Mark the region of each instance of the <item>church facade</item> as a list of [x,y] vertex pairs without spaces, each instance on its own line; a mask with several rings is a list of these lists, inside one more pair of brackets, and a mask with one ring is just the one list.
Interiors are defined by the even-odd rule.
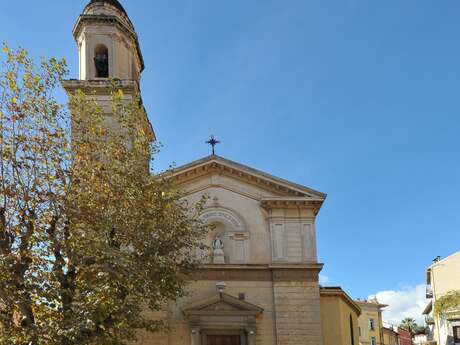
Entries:
[[320,301],[318,275],[323,265],[317,262],[315,218],[326,195],[214,155],[175,169],[171,178],[184,191],[191,202],[197,201],[204,193],[210,198],[202,217],[204,221],[214,226],[205,243],[213,249],[209,259],[192,278],[190,296],[171,305],[169,317],[171,328],[166,344],[220,344],[208,340],[232,336],[240,339],[235,344],[260,344],[287,345],[322,344]]
[[[169,177],[183,191],[190,202],[198,201],[205,193],[210,199],[201,218],[213,228],[205,243],[212,249],[200,268],[190,278],[190,295],[167,306],[161,317],[168,321],[169,333],[139,334],[139,344],[154,345],[323,345],[320,303],[319,273],[323,267],[317,258],[316,235],[316,217],[326,197],[323,193],[276,177],[215,155],[212,155],[175,169]],[[79,79],[62,83],[69,93],[81,89],[92,95],[110,116],[110,95],[109,78],[116,78],[128,101],[140,91],[139,82],[144,63],[135,29],[126,12],[117,0],[92,0],[79,17],[73,31],[78,47],[80,66]],[[155,135],[146,115],[144,126],[149,129],[153,141]]]

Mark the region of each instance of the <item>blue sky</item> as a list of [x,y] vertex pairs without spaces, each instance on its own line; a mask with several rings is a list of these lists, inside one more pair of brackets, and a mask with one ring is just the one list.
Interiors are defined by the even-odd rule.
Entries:
[[[328,198],[318,218],[319,253],[329,285],[343,285],[353,297],[365,297],[383,290],[407,289],[423,282],[425,268],[436,255],[446,256],[458,250],[460,241],[460,161],[459,157],[460,109],[460,43],[460,1],[405,0],[372,1],[364,0],[231,0],[124,0],[124,5],[136,27],[146,63],[142,81],[143,98],[158,136],[165,146],[157,159],[157,169],[165,168],[173,161],[180,165],[209,154],[209,149],[203,142],[213,133],[223,142],[217,149],[222,156],[327,193]],[[71,66],[71,77],[77,77],[77,51],[71,33],[72,26],[86,2],[78,0],[12,1],[0,0],[0,40],[27,48],[33,56],[64,56]]]

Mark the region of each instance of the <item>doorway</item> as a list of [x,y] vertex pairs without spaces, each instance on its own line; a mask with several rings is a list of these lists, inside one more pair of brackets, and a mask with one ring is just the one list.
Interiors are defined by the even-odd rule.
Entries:
[[241,345],[241,336],[239,335],[207,335],[207,345]]
[[460,345],[460,326],[454,326],[453,328],[453,332],[454,344],[456,345]]

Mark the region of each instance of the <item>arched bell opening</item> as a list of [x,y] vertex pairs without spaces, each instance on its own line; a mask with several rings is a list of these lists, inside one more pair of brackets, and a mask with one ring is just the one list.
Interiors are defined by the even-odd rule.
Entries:
[[108,78],[109,76],[109,54],[108,49],[105,45],[101,44],[98,44],[95,49],[94,58],[95,68],[96,74],[96,78]]

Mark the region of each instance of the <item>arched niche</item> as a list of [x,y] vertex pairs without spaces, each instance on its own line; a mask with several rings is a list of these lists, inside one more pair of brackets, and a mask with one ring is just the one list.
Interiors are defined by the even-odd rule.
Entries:
[[[224,241],[224,251],[225,263],[232,264],[246,264],[249,260],[249,233],[246,228],[245,223],[242,218],[235,211],[220,207],[213,207],[205,210],[201,216],[201,220],[212,227],[205,241],[205,245],[212,247],[212,243],[215,238],[219,236]],[[212,262],[212,251],[211,249],[210,261]]]
[[238,232],[242,232],[246,231],[245,228],[245,224],[242,218],[233,211],[225,208],[219,207],[212,207],[214,208],[209,208],[205,210],[201,216],[201,220],[207,224],[210,224],[214,222],[220,223],[224,224],[234,231]]
[[95,78],[108,78],[109,76],[109,51],[107,47],[103,44],[97,44],[94,51]]

